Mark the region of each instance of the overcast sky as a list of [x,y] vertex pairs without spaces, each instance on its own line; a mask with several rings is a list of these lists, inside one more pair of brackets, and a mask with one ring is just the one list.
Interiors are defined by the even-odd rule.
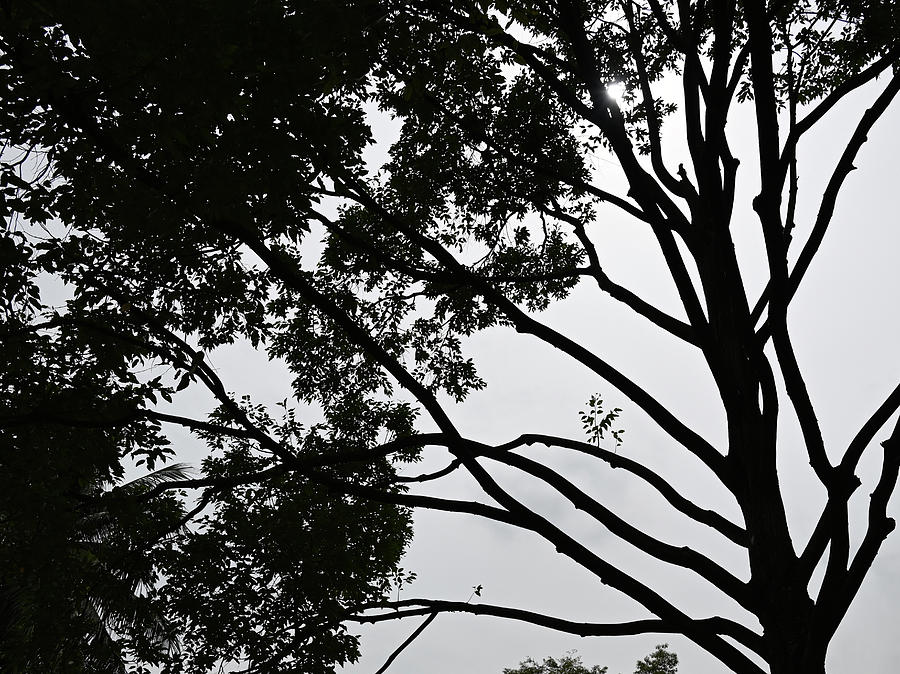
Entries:
[[[896,291],[900,284],[896,255],[900,238],[895,200],[900,114],[895,106],[875,127],[848,180],[829,234],[793,305],[790,318],[795,344],[829,446],[836,454],[900,379]],[[621,406],[625,440],[620,451],[658,470],[687,495],[740,521],[735,503],[700,464],[672,442],[610,385],[535,339],[494,328],[472,338],[467,345],[489,387],[450,410],[464,435],[487,442],[503,442],[525,432],[546,432],[583,439],[578,414],[592,393],[601,393],[610,406]],[[552,546],[536,536],[467,516],[422,512],[415,518],[415,538],[403,566],[419,577],[401,596],[466,601],[475,585],[483,585],[482,602],[540,611],[566,619],[602,622],[651,617],[646,611],[555,552]],[[611,674],[631,674],[635,661],[666,640],[679,655],[682,674],[719,674],[726,668],[685,639],[669,635],[582,639],[511,621],[466,615],[441,615],[391,667],[392,674],[497,674],[528,656],[539,658],[577,648],[587,664],[609,665]],[[567,299],[539,318],[598,352],[645,387],[681,418],[720,448],[724,447],[724,419],[706,367],[695,350],[657,332],[585,282]],[[626,474],[559,449],[531,448],[529,455],[552,464],[617,514],[670,543],[698,547],[744,579],[748,568],[735,547],[668,509],[659,496]],[[756,622],[707,585],[649,560],[534,482],[495,470],[499,481],[608,560],[639,577],[692,616],[727,615],[757,629]],[[888,540],[829,651],[829,672],[890,672],[900,660],[900,645],[894,636],[900,612],[900,534]],[[608,275],[664,309],[678,313],[676,296],[652,237],[641,225],[609,209],[590,228]],[[795,243],[805,237],[823,185],[858,116],[884,82],[879,82],[836,111],[800,147],[801,198]],[[753,302],[762,288],[761,235],[749,205],[758,181],[755,171],[755,134],[745,105],[737,109],[729,128],[735,153],[741,160],[735,238]],[[811,474],[789,405],[783,398],[780,433],[782,486],[796,542],[804,544],[822,504],[823,494]],[[230,391],[249,392],[260,402],[274,402],[289,395],[288,380],[260,354],[236,346],[211,355]],[[373,674],[422,619],[416,618],[351,629],[363,634],[363,658],[345,674]],[[854,497],[855,543],[859,540],[879,457],[875,450],[863,465],[864,486]],[[461,475],[429,486],[427,493],[488,501]],[[600,156],[594,163],[596,183],[605,188],[622,185],[616,166]],[[682,148],[678,118],[668,121],[667,160],[676,167]],[[448,456],[436,449],[414,472],[444,465]],[[376,136],[389,141],[392,126],[376,118]],[[195,411],[202,403],[188,391],[178,403]],[[197,457],[197,445],[181,436],[188,460]]]

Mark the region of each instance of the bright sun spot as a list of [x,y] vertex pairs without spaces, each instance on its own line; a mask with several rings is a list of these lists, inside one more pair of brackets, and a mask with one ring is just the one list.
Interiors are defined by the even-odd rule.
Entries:
[[617,104],[621,104],[622,97],[625,92],[625,85],[620,82],[614,82],[609,84],[606,88],[607,95],[614,100]]

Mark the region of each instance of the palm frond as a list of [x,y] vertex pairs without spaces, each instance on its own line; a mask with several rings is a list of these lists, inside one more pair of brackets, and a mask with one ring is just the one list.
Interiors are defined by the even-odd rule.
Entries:
[[118,489],[131,493],[139,493],[153,488],[164,483],[180,480],[190,479],[194,473],[194,469],[189,464],[181,463],[177,463],[159,469],[121,485]]

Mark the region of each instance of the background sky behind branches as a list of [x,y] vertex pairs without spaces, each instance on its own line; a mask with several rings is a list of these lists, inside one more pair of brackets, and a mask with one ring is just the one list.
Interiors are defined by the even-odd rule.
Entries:
[[[830,448],[836,456],[900,378],[898,351],[900,268],[896,261],[900,232],[896,208],[900,113],[895,105],[874,128],[848,180],[826,239],[792,306],[789,318],[797,353]],[[486,442],[505,442],[524,432],[546,432],[583,439],[578,413],[592,393],[600,393],[609,407],[622,407],[621,424],[626,430],[622,452],[654,468],[695,501],[740,521],[735,503],[705,468],[671,441],[609,385],[545,345],[507,329],[493,328],[473,337],[467,345],[489,387],[450,410],[464,435]],[[476,584],[485,587],[479,601],[534,610],[573,620],[617,622],[650,616],[642,609],[561,556],[534,535],[461,515],[421,512],[415,518],[415,539],[403,567],[418,573],[418,580],[400,596],[466,601]],[[511,621],[466,615],[441,615],[391,667],[392,674],[497,674],[528,656],[539,658],[577,648],[586,663],[609,665],[611,674],[627,674],[656,643],[668,642],[680,657],[683,674],[720,674],[724,667],[683,638],[670,635],[582,639]],[[725,431],[720,403],[699,352],[664,335],[584,281],[567,300],[551,307],[540,318],[604,355],[719,448],[724,447]],[[527,454],[553,465],[616,513],[664,541],[701,548],[743,579],[748,575],[737,548],[699,526],[671,513],[659,496],[626,474],[559,449],[532,447]],[[498,469],[500,482],[604,557],[646,581],[692,616],[727,615],[759,627],[721,595],[683,570],[672,571],[634,551],[534,481]],[[889,537],[830,649],[828,672],[894,672],[900,655],[895,625],[900,617],[900,533]],[[589,229],[609,276],[663,309],[683,315],[656,244],[646,227],[608,208]],[[879,80],[833,112],[799,146],[800,195],[794,257],[805,239],[828,175],[861,113],[884,84]],[[735,156],[742,160],[733,233],[752,303],[759,295],[765,270],[761,234],[749,202],[758,188],[751,106],[735,106],[729,130]],[[780,478],[796,546],[805,544],[825,495],[812,476],[787,398],[782,395]],[[243,344],[215,351],[210,358],[230,390],[271,405],[291,395],[286,373]],[[372,674],[422,620],[416,618],[351,629],[363,634],[363,659],[343,671],[347,674]],[[864,484],[851,503],[851,530],[860,535],[880,456],[872,449],[860,468]],[[425,493],[486,501],[473,482],[459,475],[426,486]],[[671,168],[686,160],[681,121],[676,112],[664,127],[665,156]],[[374,135],[380,144],[369,152],[372,165],[380,163],[394,130],[391,121],[373,113]],[[594,160],[595,182],[606,189],[623,185],[621,173],[608,157]],[[204,449],[186,434],[173,432],[179,459],[198,465]],[[175,407],[196,414],[209,403],[190,389],[176,398]],[[444,466],[449,459],[444,450],[431,450],[410,474]],[[431,430],[423,417],[420,430]]]

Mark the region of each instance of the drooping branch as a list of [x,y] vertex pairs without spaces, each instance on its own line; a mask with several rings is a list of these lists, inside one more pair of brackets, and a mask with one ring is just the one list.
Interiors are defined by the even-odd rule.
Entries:
[[495,447],[499,450],[508,451],[527,445],[540,444],[570,449],[603,460],[613,468],[621,468],[645,481],[666,499],[669,504],[690,518],[715,530],[739,546],[746,547],[748,543],[747,532],[717,512],[703,509],[685,497],[660,475],[632,459],[585,442],[544,434],[525,434],[509,442]]
[[674,546],[653,537],[625,521],[557,472],[543,464],[511,452],[499,452],[483,447],[480,453],[488,458],[519,469],[552,487],[576,508],[592,516],[612,533],[647,554],[661,561],[689,569],[730,597],[745,609],[752,612],[754,607],[747,585],[710,559],[687,546]]

